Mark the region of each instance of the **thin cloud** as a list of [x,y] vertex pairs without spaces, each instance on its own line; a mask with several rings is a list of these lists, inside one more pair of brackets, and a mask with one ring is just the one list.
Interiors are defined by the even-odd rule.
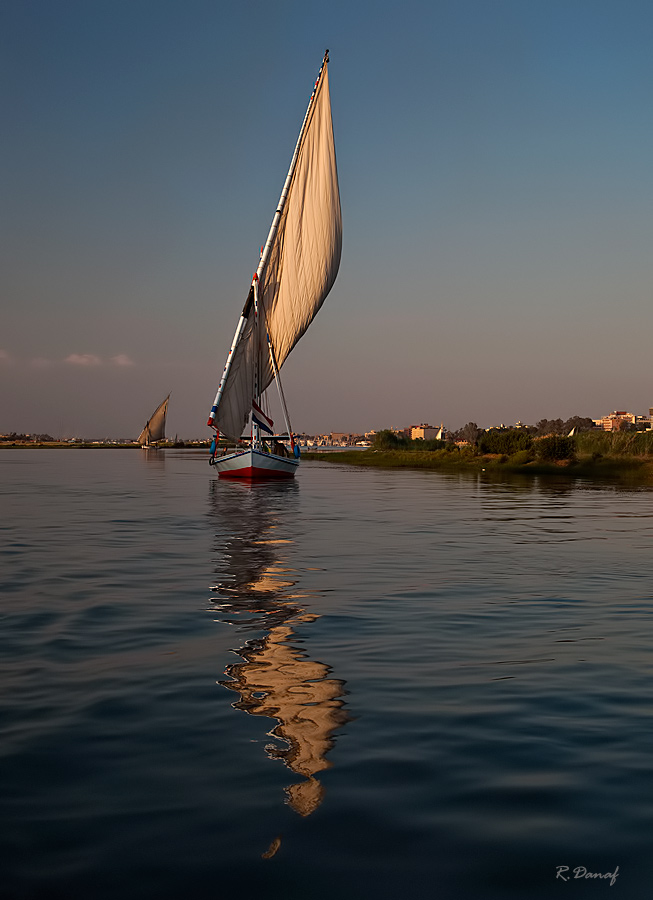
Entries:
[[48,367],[52,364],[51,360],[41,357],[38,357],[31,359],[30,364],[32,367],[39,368],[44,368]]
[[0,348],[0,364],[11,364],[12,360],[10,354],[6,351]]
[[136,365],[126,354],[118,354],[110,359],[111,364],[121,367],[126,367]]
[[93,354],[71,354],[63,361],[72,365],[87,366],[96,366],[101,364],[101,359]]

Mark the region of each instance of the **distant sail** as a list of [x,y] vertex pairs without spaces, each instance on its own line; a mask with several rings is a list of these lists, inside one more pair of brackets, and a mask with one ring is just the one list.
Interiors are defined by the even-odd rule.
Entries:
[[165,428],[168,405],[170,393],[157,408],[147,422],[138,438],[138,442],[142,447],[160,441],[165,440]]
[[[235,440],[239,439],[250,415],[253,396],[262,394],[275,377],[267,345],[268,334],[279,369],[319,311],[336,278],[340,263],[342,242],[342,223],[326,57],[308,110],[305,126],[291,166],[292,174],[276,231],[271,230],[272,240],[267,248],[266,262],[259,276],[258,288],[259,316],[255,315],[254,284],[250,289],[242,314],[245,323],[233,355],[221,398],[215,416],[215,426],[219,432]],[[259,368],[257,385],[254,380],[257,363]]]

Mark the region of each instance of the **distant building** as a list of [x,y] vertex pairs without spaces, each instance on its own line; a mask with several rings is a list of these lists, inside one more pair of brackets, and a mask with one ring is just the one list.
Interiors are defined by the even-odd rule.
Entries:
[[437,438],[440,430],[428,424],[422,424],[418,425],[410,426],[410,436],[411,440],[433,440]]
[[635,414],[625,411],[615,411],[599,419],[594,419],[594,424],[605,431],[610,432],[619,430],[623,421],[629,424],[636,424],[638,418]]

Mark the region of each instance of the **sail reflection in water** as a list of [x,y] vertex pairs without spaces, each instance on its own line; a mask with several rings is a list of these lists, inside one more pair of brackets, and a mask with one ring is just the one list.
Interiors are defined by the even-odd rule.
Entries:
[[285,565],[284,558],[292,541],[281,536],[286,523],[292,521],[298,486],[295,482],[269,482],[249,485],[211,482],[211,512],[219,525],[217,550],[221,558],[216,570],[220,580],[212,589],[220,620],[244,631],[264,632],[246,641],[236,652],[244,661],[227,666],[225,672],[229,679],[218,683],[240,695],[233,707],[251,714],[275,719],[278,723],[268,734],[282,741],[283,745],[268,745],[265,750],[270,758],[279,759],[304,781],[286,787],[287,803],[302,816],[310,815],[323,801],[324,788],[315,775],[332,765],[325,757],[334,744],[335,733],[350,718],[344,708],[345,682],[330,677],[329,665],[308,659],[304,651],[293,645],[296,629],[318,619],[300,604],[304,596],[297,588],[298,575]]

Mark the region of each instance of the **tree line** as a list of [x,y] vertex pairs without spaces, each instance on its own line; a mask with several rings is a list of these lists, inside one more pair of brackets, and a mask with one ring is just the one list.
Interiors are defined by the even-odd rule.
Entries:
[[574,428],[576,433],[593,430],[594,426],[594,421],[590,417],[573,416],[565,420],[560,418],[539,420],[535,426],[523,426],[508,428],[500,428],[492,429],[488,432],[478,427],[476,423],[470,422],[458,430],[450,433],[454,441],[467,441],[471,444],[476,444],[483,435],[493,433],[503,433],[510,432],[525,433],[532,436],[541,437],[549,435],[568,435]]
[[[373,446],[377,450],[406,449],[436,450],[444,448],[448,444],[464,441],[480,448],[494,446],[515,448],[509,451],[505,449],[499,450],[487,449],[483,452],[514,452],[531,447],[533,437],[558,436],[567,436],[573,429],[577,433],[593,430],[594,421],[590,417],[573,416],[567,419],[542,419],[534,426],[523,426],[508,428],[494,428],[487,431],[481,428],[474,422],[469,422],[459,429],[448,433],[446,440],[413,440],[403,434],[387,430],[379,431],[374,437]],[[630,423],[624,422],[625,430]]]

